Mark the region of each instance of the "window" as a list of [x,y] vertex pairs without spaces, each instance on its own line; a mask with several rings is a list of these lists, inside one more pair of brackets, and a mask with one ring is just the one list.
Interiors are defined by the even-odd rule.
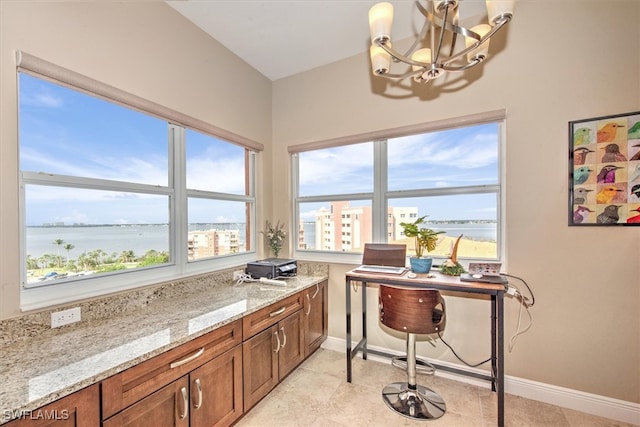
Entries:
[[[331,252],[350,252],[360,255],[366,242],[406,243],[410,255],[414,250],[414,241],[405,236],[399,223],[415,221],[419,217],[426,216],[426,227],[445,232],[432,256],[445,258],[449,256],[456,238],[462,235],[458,250],[458,256],[467,260],[499,260],[501,256],[501,171],[500,154],[503,117],[498,116],[490,120],[460,119],[464,123],[440,129],[431,127],[428,131],[409,135],[376,138],[369,142],[341,146],[339,142],[333,141],[326,147],[292,147],[295,189],[294,215],[299,223],[300,233],[296,256],[323,256],[332,257]],[[326,239],[319,246],[315,238],[321,225],[333,229],[333,236],[339,236],[341,231],[350,230],[353,235],[348,243]],[[348,213],[358,220],[337,222],[335,212],[343,213],[344,219]]]
[[145,112],[108,100],[104,97],[19,70],[19,162],[21,179],[22,305],[31,308],[182,277],[188,275],[241,264],[255,257],[253,250],[255,238],[254,150]]

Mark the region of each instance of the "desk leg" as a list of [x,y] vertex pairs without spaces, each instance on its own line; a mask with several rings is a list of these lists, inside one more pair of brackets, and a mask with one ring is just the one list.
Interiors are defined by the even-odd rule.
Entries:
[[362,328],[363,344],[362,348],[363,360],[367,360],[367,323],[366,319],[367,297],[366,298],[367,283],[362,281]]
[[500,291],[496,297],[497,301],[497,352],[498,356],[497,365],[497,372],[498,402],[498,426],[503,427],[504,425],[504,292]]
[[351,284],[350,280],[346,280],[345,287],[346,292],[345,296],[346,306],[346,350],[347,372],[347,382],[351,383],[352,379],[352,348],[351,325]]
[[498,391],[498,349],[497,336],[498,332],[497,329],[499,328],[498,323],[499,321],[497,315],[497,295],[491,295],[491,369],[492,377],[491,390],[494,392]]

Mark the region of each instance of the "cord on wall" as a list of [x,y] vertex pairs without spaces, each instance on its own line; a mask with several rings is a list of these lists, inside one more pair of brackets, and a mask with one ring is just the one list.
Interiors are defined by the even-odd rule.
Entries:
[[[509,341],[509,353],[513,350],[518,337],[530,329],[533,323],[533,317],[529,309],[535,304],[535,298],[530,288],[524,279],[513,275],[503,274],[508,277],[519,280],[527,288],[530,298],[522,294],[522,292],[510,280],[506,286],[506,293],[517,300],[520,303],[518,315],[518,319],[516,327],[516,331]],[[529,317],[529,321],[526,327],[522,327],[522,318],[523,308]]]

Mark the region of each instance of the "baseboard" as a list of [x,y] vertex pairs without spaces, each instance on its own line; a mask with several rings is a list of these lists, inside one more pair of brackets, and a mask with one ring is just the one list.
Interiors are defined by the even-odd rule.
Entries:
[[[505,392],[514,395],[562,407],[635,425],[640,425],[640,404],[615,399],[604,396],[588,393],[515,377],[505,375]],[[442,370],[437,370],[435,375],[483,387],[489,388],[489,382],[447,372]],[[346,340],[329,336],[323,344],[322,348],[343,353],[346,353]],[[474,369],[446,362],[436,361],[440,364],[488,374],[486,370]],[[399,355],[399,352],[380,347],[368,345],[368,348]],[[368,359],[376,361],[389,361],[386,358],[369,354]]]

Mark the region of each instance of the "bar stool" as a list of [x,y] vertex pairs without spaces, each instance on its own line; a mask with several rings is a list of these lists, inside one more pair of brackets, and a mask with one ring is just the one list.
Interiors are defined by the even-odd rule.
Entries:
[[408,418],[424,420],[440,418],[446,410],[446,405],[442,397],[432,390],[416,383],[416,334],[429,334],[444,330],[446,321],[445,310],[445,302],[438,290],[430,289],[404,288],[380,285],[379,290],[379,313],[381,323],[390,328],[398,331],[407,333],[407,382],[398,382],[387,385],[382,392],[383,400],[391,409]]

